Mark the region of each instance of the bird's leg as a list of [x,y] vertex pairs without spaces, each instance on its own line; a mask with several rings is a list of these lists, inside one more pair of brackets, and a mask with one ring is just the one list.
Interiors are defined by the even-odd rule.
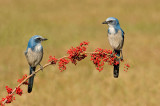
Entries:
[[123,54],[121,49],[120,53],[121,51],[121,57],[120,58],[122,62],[123,60]]
[[43,65],[42,67],[40,63],[39,66],[40,64],[40,68],[43,72]]

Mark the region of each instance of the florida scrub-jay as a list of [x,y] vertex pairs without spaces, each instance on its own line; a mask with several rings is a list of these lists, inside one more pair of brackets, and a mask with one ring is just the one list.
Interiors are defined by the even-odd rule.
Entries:
[[[107,20],[102,23],[103,24],[107,24],[109,26],[108,31],[108,39],[110,44],[113,49],[113,51],[116,55],[116,56],[120,57],[120,52],[121,54],[121,60],[123,60],[122,48],[124,43],[124,34],[125,34],[123,30],[121,29],[118,19],[117,19],[113,17],[110,17],[106,19]],[[113,73],[115,78],[118,78],[119,72],[119,63],[118,65],[114,65],[114,69]],[[120,64],[120,60],[118,60],[119,62]]]
[[[40,65],[42,70],[42,65],[41,67],[40,63],[43,57],[43,48],[41,44],[41,42],[46,40],[48,39],[41,37],[43,36],[36,35],[32,37],[31,37],[28,43],[27,50],[26,48],[25,55],[27,60],[30,67],[30,74],[29,72],[30,76],[33,72],[34,73],[35,70],[37,65]],[[28,92],[29,94],[32,90],[34,78],[34,74],[33,76],[29,78]]]

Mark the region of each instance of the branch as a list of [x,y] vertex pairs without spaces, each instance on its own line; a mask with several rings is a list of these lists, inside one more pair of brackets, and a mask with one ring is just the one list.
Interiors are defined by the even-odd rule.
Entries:
[[[68,56],[64,56],[60,58],[56,59],[54,55],[54,57],[50,56],[48,62],[43,67],[43,69],[49,66],[50,65],[56,64],[58,61],[59,70],[62,71],[66,70],[66,63],[67,65],[70,61],[71,62],[76,65],[78,60],[79,61],[80,61],[85,58],[89,54],[91,55],[91,59],[89,60],[93,61],[93,62],[97,68],[96,69],[100,71],[103,70],[103,66],[105,62],[109,63],[109,65],[118,65],[119,63],[119,59],[120,57],[115,54],[113,54],[111,50],[109,50],[98,48],[93,52],[86,52],[86,49],[88,45],[88,42],[85,42],[85,41],[79,44],[81,45],[74,48],[73,46],[72,48],[68,50],[67,55],[68,53]],[[14,97],[13,96],[15,92],[20,95],[22,94],[22,90],[19,88],[24,84],[28,84],[27,80],[31,77],[37,74],[41,69],[42,68],[37,69],[35,72],[28,76],[26,74],[25,77],[22,78],[22,81],[17,81],[20,82],[13,90],[7,86],[6,89],[9,95],[4,98],[0,101],[1,106],[4,106],[6,102],[7,103],[11,103],[12,102]],[[130,67],[129,64],[125,64],[126,66],[126,71]]]

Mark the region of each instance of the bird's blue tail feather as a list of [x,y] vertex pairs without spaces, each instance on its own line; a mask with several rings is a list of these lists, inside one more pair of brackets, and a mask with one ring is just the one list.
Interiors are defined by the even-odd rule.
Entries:
[[[114,63],[114,71],[113,69],[114,78],[118,78],[119,74],[119,67],[120,61],[119,59],[116,60],[114,60],[119,62],[119,64],[115,65]],[[116,56],[120,57],[120,50],[115,50]]]
[[[33,85],[34,79],[34,74],[33,76],[29,78],[28,91],[28,93],[32,92]],[[33,72],[34,70],[35,72],[36,67],[30,67],[30,76]]]

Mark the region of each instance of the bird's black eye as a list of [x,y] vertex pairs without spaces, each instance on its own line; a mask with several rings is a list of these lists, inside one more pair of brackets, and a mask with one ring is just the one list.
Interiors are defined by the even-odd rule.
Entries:
[[114,21],[110,20],[109,23],[112,23]]
[[40,41],[41,39],[42,38],[38,38],[36,39]]

